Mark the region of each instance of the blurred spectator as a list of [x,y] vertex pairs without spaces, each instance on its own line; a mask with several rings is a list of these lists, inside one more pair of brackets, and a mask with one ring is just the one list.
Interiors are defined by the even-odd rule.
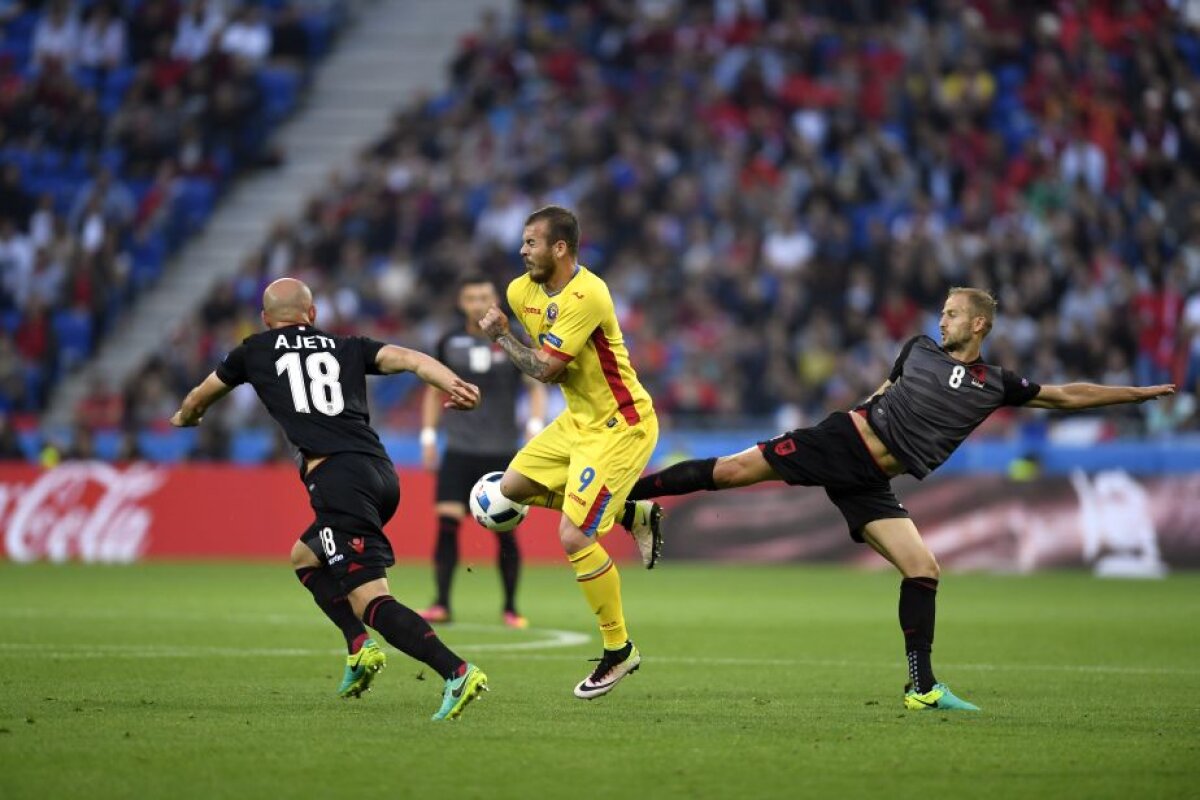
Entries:
[[310,37],[298,7],[293,3],[286,3],[277,13],[271,28],[271,58],[279,65],[296,69],[303,67],[311,51]]
[[78,407],[76,413],[76,420],[89,430],[116,430],[121,427],[124,416],[124,399],[121,393],[117,391],[102,376],[94,375],[90,381],[88,390]]
[[172,55],[189,62],[200,61],[208,54],[224,24],[224,16],[217,4],[208,0],[189,0],[183,12],[180,16],[172,49]]
[[140,0],[130,17],[128,28],[129,51],[133,62],[139,64],[152,58],[158,50],[159,42],[165,39],[166,49],[170,51],[172,41],[177,29],[180,11],[178,3],[174,0]]
[[0,218],[11,220],[16,229],[25,229],[33,213],[35,204],[32,195],[23,188],[20,167],[14,163],[9,163],[0,168]]
[[126,22],[115,14],[109,0],[98,0],[87,10],[83,27],[80,34],[78,59],[80,66],[94,71],[100,79],[106,76],[108,72],[121,66],[126,58]]
[[21,447],[9,415],[4,411],[0,409],[0,461],[25,460],[25,455]]
[[261,6],[250,4],[238,8],[220,35],[219,49],[223,54],[257,64],[262,63],[271,52],[272,46],[272,31],[266,20]]
[[35,27],[33,41],[33,63],[39,69],[51,68],[65,70],[73,66],[79,54],[80,38],[80,29],[73,9],[68,0],[51,0]]
[[210,424],[201,425],[197,430],[197,437],[195,447],[189,454],[189,460],[199,462],[214,462],[227,461],[229,457],[229,431],[220,421],[214,421]]
[[12,339],[8,334],[0,331],[0,413],[16,410],[26,410],[30,404],[27,395],[26,369],[23,360]]
[[146,460],[139,442],[137,432],[130,430],[122,431],[116,454],[113,460],[117,463],[129,463]]
[[22,234],[13,220],[7,217],[0,217],[0,297],[0,310],[23,308],[27,305],[34,263],[34,252],[28,237]]
[[[0,331],[20,358],[21,379],[0,382],[0,406],[39,411],[64,371],[88,352],[141,291],[161,274],[166,257],[203,223],[213,196],[240,169],[279,159],[268,143],[271,125],[295,102],[294,85],[278,84],[287,106],[267,112],[259,80],[262,54],[270,49],[269,28],[259,5],[239,12],[230,39],[241,43],[231,57],[214,49],[225,23],[219,0],[196,0],[183,15],[177,0],[138,0],[125,15],[123,5],[107,0],[76,5],[64,0],[43,3],[9,3],[0,8],[0,21],[30,16],[34,33],[28,47],[6,42],[7,61],[0,65],[0,136],[4,144],[0,167]],[[329,33],[339,25],[343,0],[299,6],[291,15],[298,24]],[[190,178],[193,202],[185,209],[177,201],[179,176]],[[305,68],[315,59],[307,51],[300,56]],[[45,350],[64,348],[64,359]],[[178,37],[180,56],[171,55]]]
[[93,460],[97,458],[92,430],[82,424],[76,424],[72,430],[69,446],[61,449],[61,459],[66,460]]
[[[451,62],[452,89],[404,107],[358,162],[330,179],[297,220],[281,221],[239,274],[216,290],[201,312],[206,335],[180,339],[151,370],[177,394],[199,380],[206,366],[256,325],[258,296],[265,282],[286,273],[303,275],[315,291],[323,325],[368,328],[423,348],[453,308],[445,289],[465,268],[482,269],[503,283],[520,272],[519,237],[526,214],[548,201],[571,205],[583,222],[580,262],[604,273],[644,381],[668,418],[713,426],[810,419],[855,402],[876,388],[906,338],[935,330],[947,287],[963,284],[992,288],[1001,304],[989,357],[1044,382],[1132,373],[1137,381],[1200,380],[1200,74],[1200,34],[1167,4],[1053,5],[1035,13],[1012,2],[801,4],[722,1],[709,3],[520,4],[508,29],[491,14]],[[255,102],[235,74],[232,85],[214,91],[203,115],[213,140],[233,148],[224,126]],[[385,396],[377,414],[391,423],[412,424],[411,397]],[[1165,424],[1197,428],[1196,416],[1173,413]],[[282,46],[286,9],[275,19],[275,48]]]

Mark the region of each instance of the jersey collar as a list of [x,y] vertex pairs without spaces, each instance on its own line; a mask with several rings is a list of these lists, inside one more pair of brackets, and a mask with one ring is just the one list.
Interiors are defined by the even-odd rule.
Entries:
[[550,292],[546,290],[543,284],[542,288],[547,297],[554,297],[559,295],[574,279],[579,273],[582,266],[576,263],[573,273],[566,284],[564,284],[562,288],[554,292]]

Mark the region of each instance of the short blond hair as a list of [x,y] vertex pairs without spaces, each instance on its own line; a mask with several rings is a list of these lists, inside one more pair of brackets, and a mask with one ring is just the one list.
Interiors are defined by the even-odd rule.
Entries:
[[994,322],[997,306],[997,302],[992,294],[985,290],[969,287],[952,287],[948,292],[947,297],[960,294],[967,296],[970,306],[972,317],[981,316],[985,318],[987,324],[984,335],[990,332]]

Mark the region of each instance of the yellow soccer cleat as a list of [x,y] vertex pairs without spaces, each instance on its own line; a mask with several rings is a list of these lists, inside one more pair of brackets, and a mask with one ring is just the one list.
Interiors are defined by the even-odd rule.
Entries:
[[906,688],[904,699],[904,705],[907,710],[947,710],[980,711],[979,707],[958,697],[952,693],[948,687],[941,683],[937,683],[927,693],[917,693],[910,683]]
[[457,678],[448,679],[445,683],[442,706],[431,718],[433,721],[450,720],[457,719],[468,704],[483,693],[489,691],[486,674],[476,666],[468,663],[465,672]]
[[345,671],[338,693],[342,698],[357,697],[369,690],[376,674],[386,666],[386,655],[373,639],[367,638],[358,652],[347,656]]

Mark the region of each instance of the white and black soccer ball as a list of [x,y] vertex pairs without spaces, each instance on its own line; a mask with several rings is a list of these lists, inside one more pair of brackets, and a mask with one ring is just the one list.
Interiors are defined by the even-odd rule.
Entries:
[[500,481],[503,473],[497,471],[485,474],[477,481],[470,494],[469,504],[472,515],[479,524],[493,531],[502,532],[510,531],[523,521],[529,510],[529,506],[513,502],[500,493]]

